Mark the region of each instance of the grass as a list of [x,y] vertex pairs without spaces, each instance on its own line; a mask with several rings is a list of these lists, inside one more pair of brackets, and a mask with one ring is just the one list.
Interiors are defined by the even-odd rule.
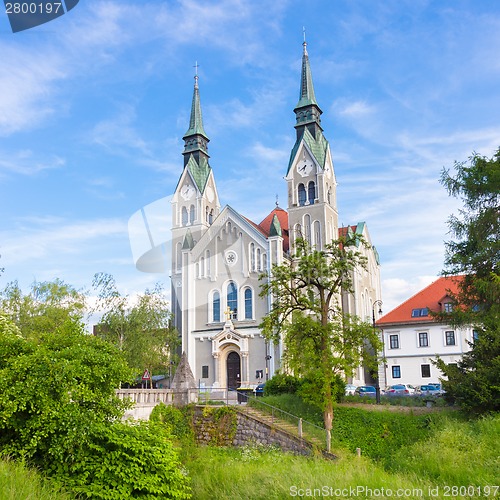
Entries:
[[[307,490],[328,491],[353,488],[356,492],[360,488],[378,490],[390,488],[396,490],[401,488],[421,491],[424,495],[433,484],[429,481],[403,474],[387,472],[364,457],[357,457],[347,453],[335,461],[297,456],[261,447],[248,447],[237,449],[204,447],[196,449],[194,454],[185,465],[192,479],[193,497],[200,500],[230,498],[234,500],[283,499],[291,496],[314,496],[311,494],[307,495]],[[342,496],[349,498],[354,495],[339,495],[329,494],[333,498]],[[359,497],[367,498],[360,493]]]
[[54,488],[37,472],[22,465],[9,460],[0,460],[0,500],[70,500],[71,497],[59,492]]

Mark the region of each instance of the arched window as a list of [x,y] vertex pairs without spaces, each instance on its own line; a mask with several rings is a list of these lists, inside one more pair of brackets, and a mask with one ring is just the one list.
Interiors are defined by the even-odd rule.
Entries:
[[331,204],[331,192],[332,194],[331,188],[328,188],[327,198],[328,204],[332,205]]
[[206,274],[209,278],[210,277],[211,271],[210,250],[206,250]]
[[213,222],[213,209],[211,209],[209,214],[208,216],[208,220],[209,224],[212,224]]
[[311,246],[311,218],[309,214],[306,214],[304,218],[304,238]]
[[306,201],[306,193],[304,183],[303,185],[302,183],[298,185],[298,200],[299,206],[304,206]]
[[206,218],[206,221],[208,224],[209,220],[209,208],[210,207],[206,206],[205,214]]
[[322,243],[321,238],[321,226],[319,221],[315,221],[314,224],[314,243],[317,249],[321,250]]
[[179,271],[181,270],[182,264],[182,245],[179,241],[176,245],[176,270]]
[[237,317],[237,307],[238,301],[237,292],[237,288],[234,282],[230,282],[228,285],[227,290],[227,307],[230,309],[231,313],[231,318],[236,319]]
[[259,249],[257,249],[257,254],[256,258],[257,262],[257,271],[260,272],[262,271],[261,256],[261,250]]
[[199,277],[201,278],[205,276],[205,264],[204,259],[202,256],[200,259],[200,273]]
[[253,308],[252,291],[250,288],[246,288],[245,291],[244,295],[245,303],[245,319],[252,319],[253,317]]
[[268,254],[264,253],[262,255],[262,266],[264,271],[267,271],[267,255]]
[[220,296],[219,292],[215,291],[213,295],[212,306],[212,310],[213,322],[220,322]]
[[302,229],[300,224],[296,224],[294,228],[295,236],[295,238],[303,238]]
[[254,272],[255,270],[255,247],[254,243],[250,243],[249,249],[250,257],[250,272]]
[[185,226],[188,224],[188,214],[187,209],[186,207],[182,207],[182,225]]
[[193,205],[191,205],[190,210],[190,224],[193,224],[195,220],[195,206]]
[[310,181],[308,185],[308,198],[309,204],[314,204],[314,201],[316,197],[316,193],[315,184],[313,181]]

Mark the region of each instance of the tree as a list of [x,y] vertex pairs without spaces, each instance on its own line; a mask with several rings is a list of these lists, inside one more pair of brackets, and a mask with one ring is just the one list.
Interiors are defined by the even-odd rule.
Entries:
[[456,305],[451,313],[436,314],[437,319],[455,326],[471,325],[477,333],[477,339],[471,345],[471,350],[465,354],[457,365],[446,365],[440,358],[436,363],[448,379],[442,382],[449,397],[457,401],[465,410],[476,413],[500,410],[500,272],[499,268],[500,250],[500,147],[491,159],[473,153],[467,162],[454,163],[455,174],[444,168],[441,174],[441,182],[451,196],[461,199],[465,208],[459,210],[459,215],[450,217],[448,223],[453,240],[446,242],[445,269],[442,273],[447,276],[461,276],[458,282],[458,292],[452,297]]
[[121,295],[117,289],[114,277],[101,273],[94,276],[93,285],[99,291],[97,308],[104,311],[102,318],[96,327],[96,335],[116,346],[122,353],[130,367],[138,374],[142,374],[144,369],[148,368],[151,374],[155,371],[164,372],[176,358],[176,351],[179,341],[177,330],[172,327],[171,318],[167,301],[159,284],[152,290],[147,290],[135,300],[127,296]]
[[4,290],[0,294],[0,310],[16,324],[25,338],[37,337],[45,333],[53,331],[61,327],[66,323],[80,324],[85,312],[85,295],[71,286],[58,279],[51,282],[34,282],[29,293],[24,294],[16,281],[8,283]]
[[86,440],[90,428],[96,423],[111,422],[122,416],[125,406],[114,394],[121,381],[130,380],[130,373],[124,361],[113,347],[101,340],[84,333],[82,324],[68,322],[51,332],[43,332],[39,335],[24,339],[19,328],[7,317],[0,315],[0,448],[2,453],[27,460],[33,464],[43,466],[64,460]]
[[330,449],[331,433],[333,418],[333,405],[335,397],[336,375],[351,376],[354,370],[363,362],[371,368],[376,368],[376,355],[382,345],[371,324],[361,322],[358,318],[343,313],[341,302],[342,293],[351,293],[353,288],[353,273],[365,268],[367,260],[359,249],[361,245],[368,246],[360,236],[345,236],[326,245],[323,251],[312,248],[304,238],[296,241],[296,252],[290,260],[281,265],[272,267],[271,274],[262,286],[261,297],[272,296],[271,310],[261,325],[264,335],[275,342],[282,341],[284,346],[284,361],[293,374],[307,378],[308,382],[308,398],[322,408],[327,436],[327,449]]

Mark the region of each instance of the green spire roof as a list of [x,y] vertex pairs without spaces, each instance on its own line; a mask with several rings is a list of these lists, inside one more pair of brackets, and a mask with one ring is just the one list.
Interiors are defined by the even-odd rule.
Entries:
[[302,140],[306,143],[310,151],[313,155],[320,167],[324,169],[328,149],[329,145],[327,140],[323,134],[319,134],[316,139],[312,135],[307,128],[304,128],[301,136],[297,140],[291,152],[287,173],[289,172],[297,153]]
[[302,65],[301,82],[300,95],[298,104],[295,109],[310,105],[314,105],[318,106],[315,95],[312,77],[307,50],[307,44],[304,40],[303,47]]
[[183,250],[192,250],[192,249],[194,246],[194,242],[190,229],[187,229],[187,231],[185,235],[182,247]]
[[269,237],[280,236],[281,238],[282,234],[282,229],[278,218],[276,214],[274,214],[271,224],[269,233]]
[[191,154],[187,163],[187,167],[200,192],[203,193],[210,173],[211,168],[209,165],[208,161],[205,156],[200,157],[199,163],[197,163],[193,155]]
[[201,106],[199,93],[198,80],[198,75],[195,75],[195,82],[193,95],[189,129],[188,129],[183,138],[184,139],[190,136],[197,135],[201,135],[208,140],[208,137],[204,131],[203,124]]

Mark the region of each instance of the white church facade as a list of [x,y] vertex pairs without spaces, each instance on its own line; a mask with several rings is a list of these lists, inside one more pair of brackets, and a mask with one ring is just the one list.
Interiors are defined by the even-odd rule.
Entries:
[[[206,387],[251,387],[273,375],[280,367],[283,346],[267,342],[258,326],[270,308],[270,297],[260,297],[260,275],[291,256],[295,238],[300,234],[319,250],[345,230],[360,234],[371,244],[369,233],[365,222],[339,229],[334,166],[329,144],[323,133],[320,117],[322,112],[316,100],[306,43],[304,41],[299,101],[294,110],[296,117],[296,141],[291,153],[289,163],[283,169],[288,188],[288,208],[284,210],[276,205],[261,222],[255,222],[228,206],[221,207],[216,184],[216,172],[210,166],[207,146],[209,139],[204,130],[197,75],[195,81],[189,127],[184,137],[184,166],[172,200],[172,308],[175,323],[182,340],[182,350],[186,353],[196,381]],[[371,322],[373,305],[381,298],[379,262],[375,247],[363,249],[368,259],[368,271],[357,273],[354,280],[355,293],[343,298],[343,309]],[[365,383],[365,371],[360,367],[351,382],[360,385]]]

